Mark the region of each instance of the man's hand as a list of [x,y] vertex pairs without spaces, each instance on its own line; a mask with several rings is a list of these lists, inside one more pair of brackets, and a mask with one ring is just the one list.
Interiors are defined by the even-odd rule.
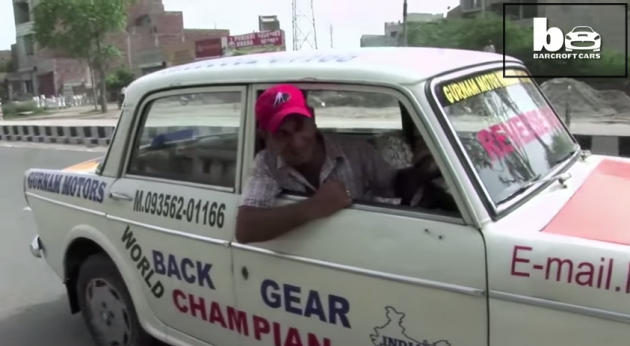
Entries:
[[319,218],[327,217],[348,206],[352,203],[352,197],[341,183],[333,181],[327,181],[320,185],[318,191],[314,194],[312,198],[314,217]]

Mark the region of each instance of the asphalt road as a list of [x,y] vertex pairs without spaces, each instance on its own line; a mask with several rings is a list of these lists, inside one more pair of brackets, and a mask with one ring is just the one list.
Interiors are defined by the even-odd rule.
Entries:
[[62,346],[89,346],[93,345],[79,314],[75,315],[70,314],[64,287],[59,279],[43,260],[34,258],[29,252],[28,247],[37,230],[31,213],[22,210],[26,205],[22,189],[24,171],[30,168],[43,168],[58,169],[102,155],[100,152],[77,151],[48,149],[44,146],[31,145],[15,147],[0,146],[0,216],[2,220],[0,230],[0,342],[1,346],[32,346],[39,345]]

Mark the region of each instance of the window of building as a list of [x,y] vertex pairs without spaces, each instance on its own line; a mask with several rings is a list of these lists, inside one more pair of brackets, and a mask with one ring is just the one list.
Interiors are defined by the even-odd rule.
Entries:
[[397,31],[393,31],[391,32],[390,33],[390,37],[395,38],[398,36],[398,32]]
[[15,23],[17,25],[29,22],[31,21],[30,14],[30,10],[28,2],[24,1],[25,2],[14,2],[13,6]]
[[147,107],[143,124],[139,131],[128,169],[128,174],[215,186],[233,188],[235,184],[239,126],[243,107],[242,94],[239,90],[229,92],[207,92],[162,98],[154,101]]
[[34,38],[32,34],[27,34],[29,35],[22,36],[22,43],[25,55],[30,56],[34,55],[35,46],[34,39]]
[[[406,107],[395,97],[389,94],[378,92],[318,90],[305,90],[309,105],[313,109],[317,126],[322,134],[335,140],[346,141],[361,145],[366,144],[375,149],[373,153],[379,157],[390,169],[398,170],[415,166],[421,168],[421,174],[411,175],[400,180],[394,187],[393,191],[371,189],[371,172],[365,170],[350,179],[361,185],[368,185],[361,196],[354,198],[354,204],[419,211],[431,214],[459,215],[458,210],[431,152],[417,129]],[[355,157],[351,158],[356,166],[352,171],[358,173],[362,163],[373,162],[371,157]],[[304,195],[304,191],[286,191],[290,194]],[[257,152],[264,147],[264,142],[258,141]],[[382,191],[394,192],[397,196],[383,195]],[[362,190],[357,185],[349,189]]]

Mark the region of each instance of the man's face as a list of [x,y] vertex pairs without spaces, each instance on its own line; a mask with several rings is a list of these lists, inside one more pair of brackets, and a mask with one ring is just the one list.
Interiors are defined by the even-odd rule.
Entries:
[[266,137],[267,147],[282,158],[288,166],[297,166],[305,164],[312,160],[316,145],[317,137],[317,130],[313,119],[296,114],[287,116],[280,125],[275,133],[268,133]]

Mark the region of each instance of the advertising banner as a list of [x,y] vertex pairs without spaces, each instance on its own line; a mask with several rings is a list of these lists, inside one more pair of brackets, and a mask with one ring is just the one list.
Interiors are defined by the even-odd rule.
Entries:
[[213,38],[207,39],[199,40],[195,42],[195,58],[199,60],[200,59],[214,58],[222,56],[223,54],[224,47],[222,38]]
[[285,36],[283,30],[273,30],[271,31],[257,32],[243,35],[229,36],[227,40],[227,48],[224,53],[227,56],[241,55],[258,53],[282,51],[286,50],[285,43]]

